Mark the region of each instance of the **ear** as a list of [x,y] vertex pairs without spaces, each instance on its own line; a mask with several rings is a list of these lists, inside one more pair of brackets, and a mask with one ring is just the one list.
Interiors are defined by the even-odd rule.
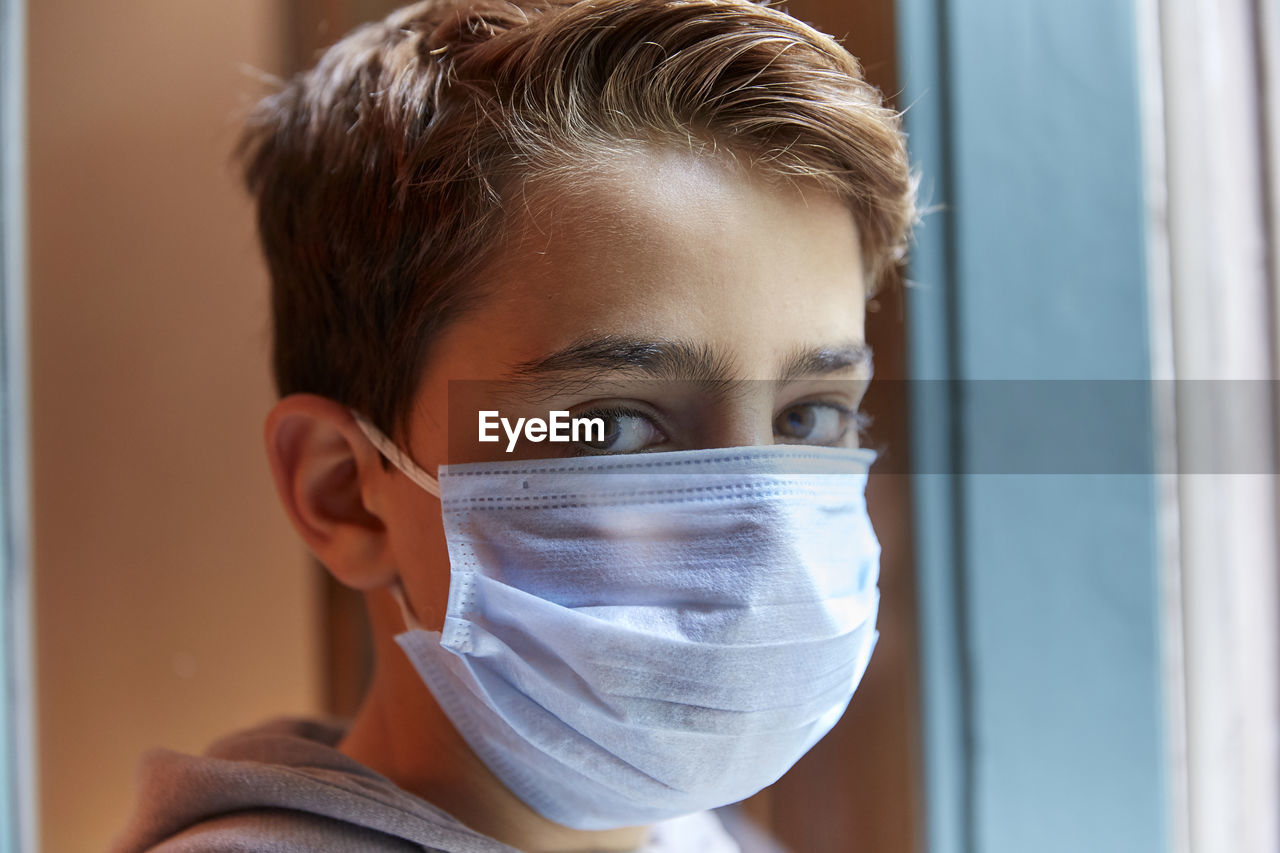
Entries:
[[266,449],[277,491],[291,522],[311,551],[342,584],[363,591],[389,585],[396,578],[385,526],[376,505],[380,482],[387,476],[380,463],[380,454],[365,438],[347,408],[330,399],[310,394],[292,394],[278,401],[267,416],[264,434]]

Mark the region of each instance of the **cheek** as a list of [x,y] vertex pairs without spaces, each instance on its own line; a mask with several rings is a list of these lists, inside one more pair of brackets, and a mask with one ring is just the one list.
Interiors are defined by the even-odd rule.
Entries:
[[416,490],[418,495],[400,494],[395,511],[386,519],[392,556],[399,576],[408,596],[410,604],[419,621],[429,630],[441,630],[448,599],[450,570],[439,501],[408,483],[408,488]]

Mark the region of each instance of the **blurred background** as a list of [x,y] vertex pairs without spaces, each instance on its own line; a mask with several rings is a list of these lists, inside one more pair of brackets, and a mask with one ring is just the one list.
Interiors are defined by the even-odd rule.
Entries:
[[[881,640],[858,695],[840,726],[777,785],[748,802],[748,811],[798,853],[1280,853],[1280,686],[1276,381],[1280,376],[1277,214],[1280,183],[1280,14],[1269,0],[793,0],[786,9],[841,39],[906,118],[926,215],[906,279],[868,306],[877,377],[867,403],[883,458],[869,490],[872,517],[883,546]],[[310,560],[277,504],[262,448],[261,425],[270,402],[267,281],[231,152],[245,114],[273,77],[292,74],[347,29],[399,5],[381,0],[130,0],[120,3],[0,0],[3,314],[0,473],[4,702],[0,706],[0,853],[101,850],[132,810],[136,761],[151,746],[199,753],[215,737],[279,714],[352,713],[370,665],[361,604]],[[1074,440],[1089,448],[1088,461],[1051,455]]]

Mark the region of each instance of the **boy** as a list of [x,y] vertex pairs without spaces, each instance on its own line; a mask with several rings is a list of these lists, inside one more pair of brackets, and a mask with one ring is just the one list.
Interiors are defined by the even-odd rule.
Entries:
[[[915,212],[900,126],[842,47],[779,11],[743,0],[599,0],[461,5],[428,0],[354,32],[258,108],[242,146],[273,283],[276,379],[282,397],[266,420],[266,446],[282,503],[307,546],[341,582],[366,593],[377,656],[373,684],[350,727],[282,720],[223,740],[202,758],[157,751],[144,762],[140,811],[114,850],[734,851],[739,847],[708,810],[742,799],[774,781],[838,720],[874,646],[878,549],[861,497],[871,453],[856,448],[857,403],[871,371],[863,331],[865,298],[900,256]],[[563,415],[585,427],[557,438],[551,424]]]

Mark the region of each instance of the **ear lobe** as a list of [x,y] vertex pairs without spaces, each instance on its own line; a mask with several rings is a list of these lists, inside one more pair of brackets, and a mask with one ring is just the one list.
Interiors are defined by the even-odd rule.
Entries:
[[367,502],[370,484],[384,475],[377,452],[362,435],[350,412],[339,403],[317,395],[297,394],[280,399],[267,416],[264,432],[267,453],[278,494],[292,524],[314,555],[344,584],[361,591],[387,585],[395,579],[384,522]]

